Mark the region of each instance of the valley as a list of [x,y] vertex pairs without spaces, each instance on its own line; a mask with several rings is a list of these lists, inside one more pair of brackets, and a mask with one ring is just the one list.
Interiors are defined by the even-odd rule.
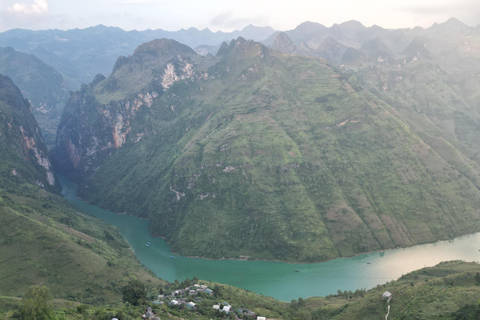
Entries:
[[123,214],[117,214],[86,203],[76,197],[76,186],[64,178],[60,178],[63,196],[83,213],[94,216],[119,229],[134,251],[137,259],[160,278],[174,283],[175,279],[197,278],[230,285],[256,293],[272,297],[281,301],[290,301],[294,299],[336,294],[338,290],[345,291],[353,291],[363,289],[370,289],[382,284],[398,279],[403,275],[427,266],[433,266],[443,261],[451,260],[480,261],[480,233],[465,236],[452,240],[406,248],[364,254],[349,258],[337,259],[322,263],[285,263],[269,261],[211,260],[196,258],[188,258],[171,252],[170,247],[164,240],[150,236],[147,221]]
[[[392,319],[477,319],[480,315],[480,169],[479,30],[454,18],[424,28],[386,29],[352,20],[329,27],[307,21],[286,32],[251,25],[239,31],[226,32],[194,29],[129,31],[101,25],[84,29],[60,30],[37,30],[13,29],[0,33],[0,319],[139,319],[241,319],[372,319],[386,316]],[[387,290],[392,299],[381,300]]]

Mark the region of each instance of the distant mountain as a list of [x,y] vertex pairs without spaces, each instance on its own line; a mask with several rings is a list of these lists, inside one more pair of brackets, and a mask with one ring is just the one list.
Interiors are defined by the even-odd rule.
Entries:
[[21,90],[24,97],[29,99],[32,106],[33,113],[40,124],[41,131],[47,145],[53,147],[55,139],[56,132],[65,103],[69,89],[73,89],[69,81],[64,78],[59,72],[32,55],[19,52],[10,47],[4,48],[0,47],[0,73],[10,77]]
[[220,45],[224,41],[229,41],[234,38],[241,36],[247,39],[258,40],[265,39],[275,32],[271,27],[257,27],[250,25],[241,30],[228,33],[220,32],[213,32],[208,29],[200,30],[193,28],[176,31],[167,31],[163,29],[139,31],[125,31],[119,28],[99,25],[85,29],[33,31],[29,30],[15,29],[0,33],[0,46],[8,46],[25,53],[31,53],[76,82],[76,90],[83,83],[89,83],[99,73],[107,75],[111,73],[114,64],[118,56],[125,56],[129,54],[140,44],[156,39],[167,38],[176,40],[193,48],[203,45],[214,46]]
[[[364,69],[344,71],[323,59],[282,53],[242,38],[222,44],[216,56],[202,56],[172,40],[158,40],[139,46],[131,57],[120,57],[109,78],[100,77],[71,95],[62,118],[54,152],[57,168],[81,184],[81,197],[107,208],[147,218],[154,235],[164,237],[176,252],[190,256],[263,259],[294,261],[318,261],[370,251],[430,242],[480,230],[480,170],[467,143],[475,143],[478,114],[461,103],[461,97],[447,90],[441,74],[429,60],[415,61],[401,69],[388,59],[380,64],[378,54],[390,53],[388,46],[378,37],[365,42],[370,46],[351,54],[352,61],[367,56]],[[277,44],[290,48],[288,38],[277,33]],[[421,92],[434,94],[426,104]],[[423,68],[415,73],[407,68],[417,64]],[[322,48],[335,48],[332,41]],[[444,116],[448,114],[455,119],[453,123]],[[324,29],[312,23],[312,29]]]

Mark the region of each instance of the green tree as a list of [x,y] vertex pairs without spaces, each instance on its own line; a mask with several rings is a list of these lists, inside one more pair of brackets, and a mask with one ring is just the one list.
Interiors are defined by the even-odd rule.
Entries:
[[147,294],[145,285],[138,280],[136,278],[135,280],[131,280],[126,286],[122,288],[122,298],[124,302],[128,302],[136,306],[142,304],[146,302],[146,296]]
[[53,298],[49,290],[46,286],[31,286],[27,291],[23,299],[22,304],[19,311],[20,319],[25,320],[49,320],[54,319],[53,312],[51,307],[47,302]]

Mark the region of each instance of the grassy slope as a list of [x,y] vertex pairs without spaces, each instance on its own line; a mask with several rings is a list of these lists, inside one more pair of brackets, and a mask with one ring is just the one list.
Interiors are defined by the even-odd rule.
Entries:
[[23,185],[19,194],[0,190],[0,228],[1,232],[0,249],[1,261],[0,265],[1,283],[0,295],[22,295],[30,285],[48,285],[55,297],[92,303],[105,303],[119,300],[121,296],[120,290],[127,282],[130,276],[134,276],[153,286],[162,282],[142,268],[125,241],[114,227],[109,226],[93,218],[79,214],[67,202],[56,195],[51,194],[32,186]]
[[[84,216],[75,211],[69,203],[54,192],[55,188],[49,185],[46,179],[46,170],[38,161],[47,161],[47,151],[28,103],[24,100],[19,91],[8,78],[0,75],[0,295],[23,295],[30,285],[48,285],[55,297],[65,298],[92,303],[118,301],[121,295],[119,289],[127,283],[129,276],[136,276],[152,286],[158,285],[162,282],[142,268],[125,242],[116,229],[90,217]],[[43,185],[45,190],[34,184]]]
[[[251,310],[259,315],[277,319],[305,320],[378,319],[384,318],[387,311],[387,302],[382,300],[382,294],[386,291],[392,292],[389,319],[411,319],[476,320],[480,314],[480,266],[476,263],[468,263],[460,261],[442,262],[434,267],[425,268],[405,275],[398,280],[377,287],[368,291],[345,292],[325,297],[316,297],[286,303],[226,285],[206,283],[218,293],[214,296],[202,296],[202,302],[197,302],[198,312],[166,306],[151,305],[155,313],[162,319],[225,319],[226,315],[213,312],[211,305],[226,302],[232,305],[233,309],[244,308]],[[57,315],[70,319],[110,319],[115,316],[122,319],[136,319],[144,312],[146,306],[135,307],[128,305],[81,306],[57,299],[54,303]],[[21,302],[16,298],[0,296],[0,313],[7,318],[13,315],[15,310]],[[167,285],[172,288],[174,284]]]
[[391,309],[388,319],[477,319],[480,314],[480,284],[476,277],[480,270],[479,264],[473,263],[467,263],[459,261],[443,262],[435,267],[422,269],[408,274],[394,282],[379,286],[368,291],[363,298],[354,299],[334,297],[328,298],[332,301],[344,299],[345,303],[342,307],[330,307],[328,299],[318,299],[306,300],[314,307],[325,304],[313,313],[313,319],[360,319],[384,318],[387,311],[387,303],[381,299],[383,292],[388,291],[392,293],[392,298],[390,302]]
[[[389,105],[357,87],[353,88],[322,60],[273,53],[263,58],[258,54],[262,49],[259,45],[249,43],[226,57],[207,71],[216,78],[200,83],[178,81],[148,109],[142,108],[131,123],[133,137],[146,128],[158,132],[156,136],[146,137],[138,144],[130,143],[115,152],[96,172],[83,196],[103,206],[150,218],[154,234],[166,237],[174,251],[187,255],[202,255],[214,258],[248,256],[255,258],[307,261],[318,261],[377,249],[404,246],[444,239],[478,230],[478,190],[474,184],[440,155],[432,142],[416,133],[410,122]],[[455,145],[449,145],[453,153],[463,157]],[[478,174],[474,166],[470,173]]]

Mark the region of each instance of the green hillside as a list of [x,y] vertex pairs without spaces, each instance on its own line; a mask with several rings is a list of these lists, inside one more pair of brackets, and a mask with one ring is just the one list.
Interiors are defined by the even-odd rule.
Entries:
[[74,210],[72,206],[57,193],[58,186],[51,170],[46,148],[28,102],[24,100],[19,90],[8,77],[0,76],[0,275],[0,296],[22,296],[31,285],[45,285],[50,288],[54,297],[90,303],[107,303],[118,300],[121,295],[120,289],[134,276],[154,287],[162,282],[152,275],[139,264],[130,248],[116,228],[109,226],[94,218],[85,216]]
[[[388,319],[455,319],[474,320],[480,318],[480,269],[478,263],[467,263],[459,261],[443,262],[435,267],[421,269],[403,276],[399,280],[379,286],[366,292],[361,298],[353,297],[352,293],[345,292],[338,295],[324,298],[312,298],[305,301],[309,309],[313,310],[311,319],[330,319],[334,320],[347,319],[384,319],[387,312],[387,307],[390,303],[390,311]],[[385,291],[391,292],[392,297],[389,303],[381,298]]]
[[29,100],[32,106],[33,112],[38,122],[47,146],[53,147],[59,122],[69,90],[74,88],[70,81],[56,70],[31,54],[27,54],[19,52],[10,47],[0,47],[0,73],[11,78],[17,86],[21,89],[23,96]]
[[[320,261],[370,251],[436,241],[480,230],[479,194],[476,178],[479,172],[474,164],[455,168],[450,161],[455,157],[469,163],[461,143],[455,144],[422,135],[418,126],[392,106],[387,99],[363,89],[355,78],[350,80],[324,60],[285,54],[269,50],[261,44],[238,39],[222,46],[215,59],[196,56],[176,46],[147,44],[139,48],[129,60],[118,59],[116,71],[108,79],[100,79],[72,95],[62,119],[54,153],[60,169],[84,185],[81,196],[104,207],[148,218],[154,235],[166,238],[174,252],[190,256],[265,259],[292,261]],[[125,95],[123,89],[129,78],[138,93]],[[435,147],[439,142],[450,148],[449,152]]]
[[[140,318],[150,306],[157,317],[168,320],[179,319],[238,319],[254,319],[258,316],[281,320],[328,320],[353,319],[357,320],[384,319],[390,305],[388,319],[409,319],[476,320],[480,315],[480,266],[476,263],[468,263],[460,261],[442,262],[434,267],[425,268],[402,276],[399,280],[388,283],[369,290],[346,291],[325,297],[313,297],[306,299],[293,300],[289,303],[277,301],[271,298],[226,285],[201,281],[200,282],[214,289],[214,295],[201,294],[186,300],[195,301],[196,309],[192,310],[184,305],[179,307],[170,305],[171,296],[161,300],[167,302],[161,306],[151,302],[157,300],[157,293],[161,290],[168,295],[177,288],[182,288],[194,282],[188,279],[183,282],[164,284],[147,294],[147,302],[138,306],[117,302],[112,304],[95,306],[75,303],[58,299],[50,301],[57,319],[78,319],[109,320],[115,317],[124,320]],[[0,315],[5,319],[15,318],[23,303],[19,298],[0,296]],[[213,309],[214,304],[231,305],[231,311],[228,315]],[[388,291],[392,295],[389,301],[382,299],[382,295]],[[246,312],[252,312],[256,316],[247,316]]]

